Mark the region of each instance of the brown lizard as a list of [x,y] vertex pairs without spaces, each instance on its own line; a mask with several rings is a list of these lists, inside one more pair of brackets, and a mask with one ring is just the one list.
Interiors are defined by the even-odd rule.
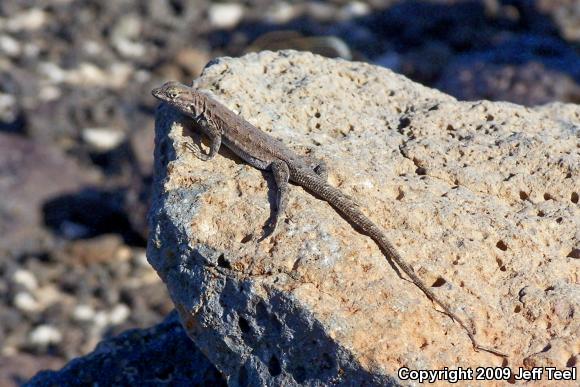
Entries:
[[434,294],[405,261],[390,242],[379,227],[366,217],[352,198],[327,183],[327,171],[323,162],[299,155],[288,148],[279,140],[272,137],[233,112],[206,93],[176,82],[169,82],[153,90],[152,94],[161,101],[165,102],[183,114],[193,119],[201,130],[210,140],[209,154],[205,154],[199,148],[189,144],[186,146],[201,160],[209,160],[217,154],[222,142],[232,151],[252,166],[261,170],[269,170],[273,173],[277,189],[277,211],[271,226],[271,233],[275,231],[287,206],[287,193],[289,180],[301,186],[316,196],[326,201],[341,214],[360,231],[374,240],[382,250],[388,259],[395,263],[427,297],[440,306],[447,315],[458,323],[467,333],[475,350],[483,350],[507,358],[507,355],[495,349],[478,344],[475,338],[475,333],[452,311],[450,306]]

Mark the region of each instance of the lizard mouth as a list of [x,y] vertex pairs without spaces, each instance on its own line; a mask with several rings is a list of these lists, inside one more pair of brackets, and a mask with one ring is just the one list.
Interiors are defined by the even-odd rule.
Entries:
[[151,91],[152,95],[157,98],[162,100],[164,99],[163,97],[162,88],[156,88]]

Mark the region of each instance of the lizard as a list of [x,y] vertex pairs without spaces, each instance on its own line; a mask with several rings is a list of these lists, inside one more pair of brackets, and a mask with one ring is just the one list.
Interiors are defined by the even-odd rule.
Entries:
[[272,171],[277,189],[276,205],[277,209],[274,219],[270,222],[271,234],[275,232],[288,204],[288,186],[290,181],[302,187],[307,191],[328,203],[360,232],[372,238],[383,252],[388,260],[395,263],[426,296],[441,307],[446,315],[456,322],[466,331],[475,351],[482,350],[503,357],[508,357],[505,353],[490,347],[480,345],[475,338],[475,329],[470,329],[463,320],[451,308],[447,303],[434,294],[399,253],[380,228],[361,211],[357,202],[349,196],[327,182],[328,171],[323,161],[300,155],[291,150],[281,141],[269,135],[226,107],[208,94],[195,88],[172,81],[152,90],[153,96],[166,103],[184,115],[194,120],[201,132],[210,140],[209,150],[206,154],[198,147],[186,142],[186,148],[200,159],[206,161],[214,158],[223,144],[246,162],[257,169]]

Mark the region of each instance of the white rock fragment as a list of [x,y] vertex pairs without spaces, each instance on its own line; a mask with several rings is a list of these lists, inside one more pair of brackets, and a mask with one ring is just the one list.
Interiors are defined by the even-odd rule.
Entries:
[[130,310],[128,306],[124,304],[118,304],[110,311],[109,318],[109,323],[113,325],[117,325],[122,323],[126,321],[130,314]]
[[52,101],[57,99],[60,98],[61,94],[61,89],[52,85],[42,86],[39,92],[39,98],[44,101]]
[[38,64],[38,72],[46,77],[46,79],[52,82],[57,83],[61,83],[65,81],[67,77],[67,72],[63,69],[55,64],[51,62],[43,62]]
[[119,52],[123,56],[131,58],[131,57],[136,58],[144,56],[146,52],[146,49],[144,45],[140,43],[132,41],[128,39],[120,39],[115,42],[115,47]]
[[289,21],[296,16],[296,8],[286,2],[277,2],[266,12],[265,18],[268,22],[277,23],[281,24]]
[[25,288],[30,291],[34,290],[38,288],[38,282],[36,278],[33,273],[27,270],[19,269],[14,272],[13,278],[13,283],[21,285]]
[[95,313],[94,318],[94,323],[97,328],[105,328],[108,324],[109,320],[108,315],[105,311],[99,311]]
[[7,56],[12,57],[18,56],[21,52],[21,47],[19,42],[15,39],[8,35],[0,35],[0,54],[3,54]]
[[118,130],[111,128],[84,128],[82,131],[82,140],[94,149],[101,152],[105,152],[113,149],[122,143],[125,138],[125,134]]
[[214,27],[221,28],[231,28],[235,26],[239,23],[242,18],[244,13],[244,9],[242,5],[237,3],[217,3],[211,5],[208,11],[209,13],[209,19],[211,23]]
[[341,16],[345,18],[351,18],[364,16],[368,14],[371,10],[369,5],[363,2],[357,1],[353,1],[342,7],[341,12]]
[[122,55],[126,57],[140,57],[146,54],[146,47],[138,40],[142,30],[142,20],[136,15],[128,15],[117,24],[113,30],[111,41],[116,50]]
[[56,328],[50,325],[40,325],[30,332],[29,337],[29,343],[35,346],[42,348],[47,346],[51,344],[56,344],[62,342],[62,333]]
[[3,120],[8,122],[13,121],[16,119],[17,114],[16,99],[13,95],[0,93],[0,116]]
[[0,19],[0,26],[5,26],[5,29],[12,32],[29,31],[37,30],[43,27],[48,18],[47,13],[39,8],[33,8],[26,11],[9,17]]
[[92,40],[86,40],[88,41],[84,42],[83,48],[86,53],[92,55],[97,55],[101,53],[103,48],[101,44],[99,42]]
[[81,305],[77,305],[73,311],[73,319],[80,322],[88,321],[92,320],[95,316],[95,310],[89,305],[83,304],[79,304]]
[[20,310],[27,312],[32,312],[36,311],[40,309],[40,305],[39,304],[30,293],[26,292],[18,292],[15,296],[13,302],[16,307]]

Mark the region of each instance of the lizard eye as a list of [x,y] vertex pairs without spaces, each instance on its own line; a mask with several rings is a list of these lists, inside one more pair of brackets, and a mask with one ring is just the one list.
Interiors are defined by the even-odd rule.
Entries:
[[174,99],[178,97],[178,93],[175,91],[168,91],[167,94],[170,98]]

